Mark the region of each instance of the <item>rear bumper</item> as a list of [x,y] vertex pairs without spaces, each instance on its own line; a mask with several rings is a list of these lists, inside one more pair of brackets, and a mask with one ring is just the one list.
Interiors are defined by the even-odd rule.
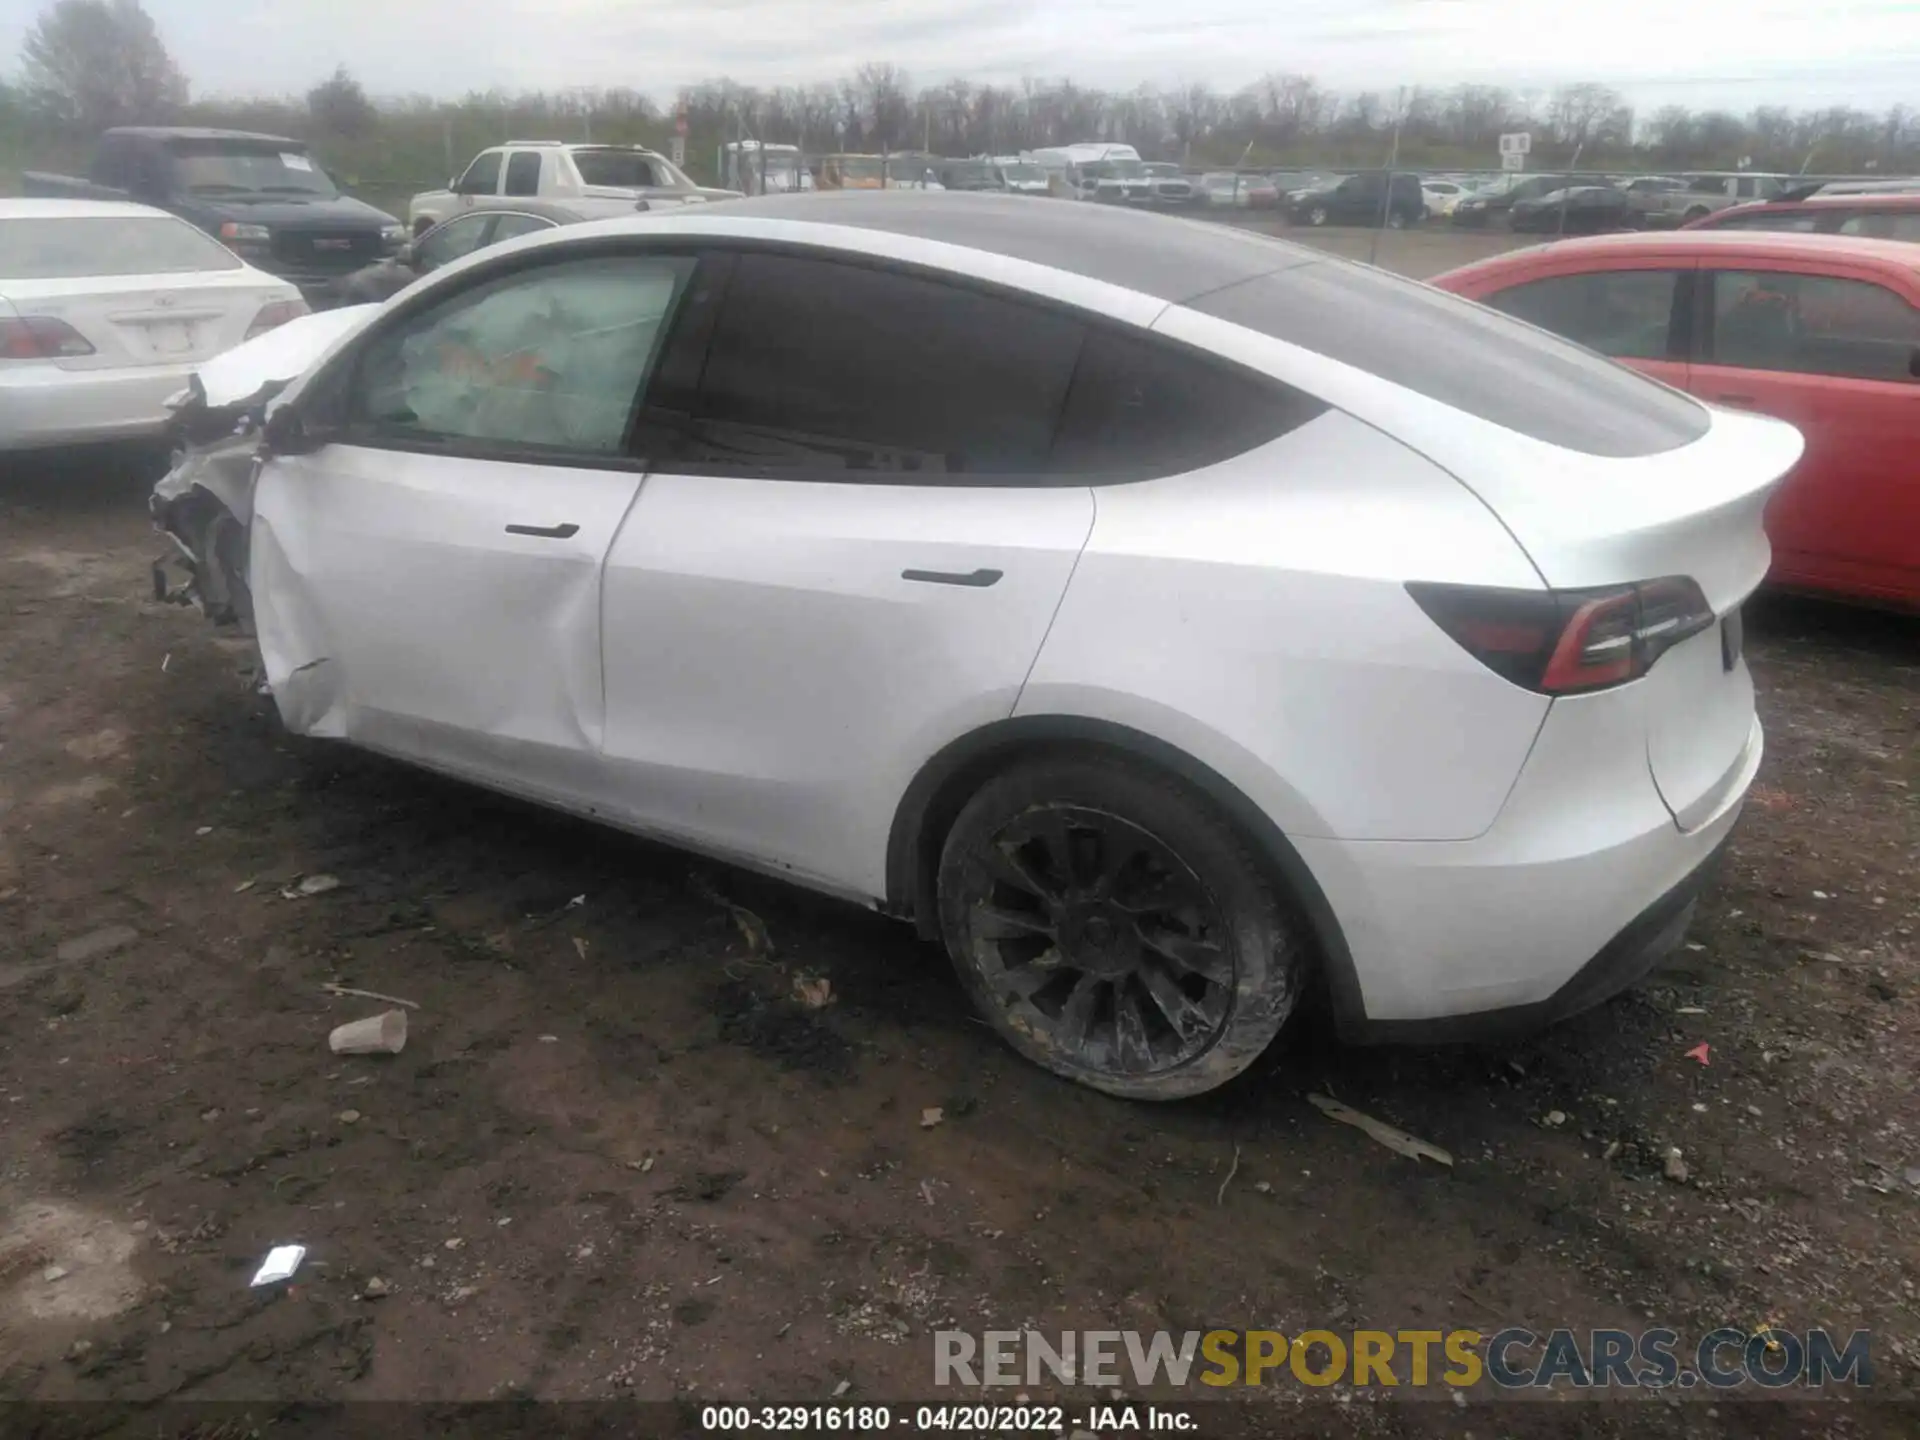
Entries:
[[1296,846],[1327,901],[1344,950],[1327,961],[1342,1036],[1360,1041],[1419,1041],[1497,1036],[1539,1028],[1606,999],[1644,975],[1679,942],[1696,897],[1732,832],[1761,759],[1764,742],[1756,719],[1713,809],[1682,830],[1655,787],[1644,747],[1617,741],[1622,727],[1640,718],[1630,689],[1556,703],[1498,820],[1479,838],[1458,842],[1348,842],[1301,839]]
[[160,437],[172,418],[164,402],[184,388],[199,362],[188,364],[73,372],[52,366],[16,367],[0,372],[0,452],[49,448],[70,444]]

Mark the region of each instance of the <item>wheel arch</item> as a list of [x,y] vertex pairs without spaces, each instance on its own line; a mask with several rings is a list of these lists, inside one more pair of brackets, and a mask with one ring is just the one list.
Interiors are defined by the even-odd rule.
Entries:
[[935,883],[941,845],[961,809],[982,784],[1011,765],[1048,752],[1093,748],[1121,754],[1183,780],[1204,795],[1256,846],[1306,927],[1342,1031],[1365,1020],[1364,1003],[1345,935],[1320,885],[1296,848],[1273,819],[1217,770],[1161,738],[1119,723],[1087,716],[1019,716],[991,723],[954,740],[929,759],[903,793],[890,828],[886,857],[887,912],[912,921],[923,938],[939,939]]

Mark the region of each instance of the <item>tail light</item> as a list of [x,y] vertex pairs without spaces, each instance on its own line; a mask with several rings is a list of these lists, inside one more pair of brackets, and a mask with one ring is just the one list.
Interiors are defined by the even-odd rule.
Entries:
[[24,318],[0,318],[0,360],[54,360],[95,354],[94,347],[66,322],[50,317],[28,317]]
[[1668,577],[1635,584],[1584,590],[1526,591],[1419,582],[1406,585],[1413,599],[1443,631],[1481,662],[1516,685],[1544,694],[1571,694],[1603,689],[1640,677],[1668,649],[1714,624],[1715,614],[1695,581],[1686,577]]
[[259,311],[246,333],[245,339],[250,340],[289,321],[310,313],[306,301],[299,299],[272,301]]

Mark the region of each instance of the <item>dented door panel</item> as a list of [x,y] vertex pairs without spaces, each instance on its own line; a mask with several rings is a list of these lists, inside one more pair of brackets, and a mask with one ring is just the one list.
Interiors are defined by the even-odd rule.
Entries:
[[585,805],[595,793],[604,722],[599,605],[601,564],[640,486],[639,472],[473,459],[335,444],[310,455],[272,458],[262,470],[254,498],[250,570],[257,630],[269,685],[287,726],[299,733],[336,738],[527,794]]

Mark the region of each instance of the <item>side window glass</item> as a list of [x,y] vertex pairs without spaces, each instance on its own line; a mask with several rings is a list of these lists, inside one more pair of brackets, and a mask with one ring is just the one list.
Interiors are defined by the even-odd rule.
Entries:
[[497,151],[489,151],[481,154],[472,162],[456,188],[461,194],[492,194],[497,192],[501,173],[502,155]]
[[1162,341],[1093,328],[1084,343],[1053,452],[1052,467],[1057,474],[1145,477],[1195,470],[1252,450],[1324,412],[1325,404],[1282,385],[1194,355]]
[[1837,227],[1837,233],[1875,238],[1908,241],[1920,241],[1920,210],[1893,212],[1859,212],[1851,214]]
[[360,361],[348,409],[354,425],[369,439],[490,442],[511,450],[545,449],[606,455],[622,452],[629,418],[693,261],[667,256],[618,256],[566,261],[515,273],[465,291],[373,339]]
[[1679,272],[1662,270],[1635,270],[1553,277],[1517,286],[1486,298],[1490,306],[1617,359],[1667,359]]
[[1816,230],[1820,218],[1817,214],[1807,211],[1779,211],[1730,216],[1725,220],[1717,222],[1714,228],[1760,231],[1810,233]]
[[1043,473],[1084,330],[1076,320],[955,285],[888,271],[819,260],[748,254],[739,257],[720,313],[697,401],[697,418],[679,459],[748,467],[905,473],[963,483],[971,476]]
[[414,268],[424,274],[447,264],[481,247],[496,217],[488,214],[460,216],[435,228],[417,242],[414,248]]
[[554,222],[537,216],[510,213],[497,216],[495,227],[488,240],[488,244],[497,244],[524,235],[554,228]]
[[504,193],[510,196],[532,197],[538,195],[542,157],[537,151],[518,151],[511,155],[506,165]]
[[1713,276],[1713,362],[1720,365],[1892,381],[1913,381],[1912,364],[1920,339],[1920,312],[1892,290],[1866,281],[1786,272],[1725,272]]

